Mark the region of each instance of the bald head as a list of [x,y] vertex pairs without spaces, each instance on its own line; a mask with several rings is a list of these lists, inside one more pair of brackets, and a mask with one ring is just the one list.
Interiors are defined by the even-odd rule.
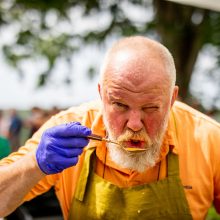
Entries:
[[[122,79],[122,81],[124,77],[132,82],[136,86],[140,85],[144,77],[149,77],[149,80],[163,77],[165,81],[169,86],[172,91],[175,84],[176,76],[176,72],[173,58],[168,49],[161,44],[155,41],[145,37],[139,36],[134,36],[121,39],[114,44],[107,53],[101,70],[101,82],[100,80],[101,88],[108,84],[108,81],[112,79]],[[125,68],[126,66],[126,71],[120,71]]]

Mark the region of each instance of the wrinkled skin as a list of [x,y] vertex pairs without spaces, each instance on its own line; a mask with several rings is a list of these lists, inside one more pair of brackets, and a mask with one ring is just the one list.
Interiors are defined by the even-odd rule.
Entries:
[[103,80],[99,86],[99,90],[103,105],[103,112],[105,120],[110,131],[116,138],[128,129],[135,132],[141,131],[143,128],[150,138],[154,139],[161,130],[172,106],[177,96],[178,91],[178,87],[175,86],[171,92],[171,84],[165,64],[160,55],[157,51],[149,50],[141,45],[135,45],[135,47],[131,46],[117,50],[110,56],[104,72]]

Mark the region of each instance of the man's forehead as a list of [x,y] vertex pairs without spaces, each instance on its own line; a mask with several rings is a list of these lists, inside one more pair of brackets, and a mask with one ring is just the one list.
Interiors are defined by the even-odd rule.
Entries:
[[110,87],[106,90],[106,94],[109,100],[114,100],[118,101],[123,100],[144,101],[142,102],[149,101],[154,101],[158,100],[163,99],[165,93],[164,92],[162,88],[158,86],[153,87],[153,86],[149,89],[143,90],[139,90],[141,91],[135,90],[135,91],[125,88],[120,87],[115,86],[117,87]]
[[147,73],[136,70],[132,71],[126,71],[116,72],[114,73],[109,75],[106,79],[103,86],[104,87],[108,90],[111,88],[112,90],[133,92],[134,93],[148,93],[152,91],[159,90],[164,90],[168,89],[170,83],[168,77],[164,77],[164,74],[160,75],[156,73],[154,75],[154,71],[151,71],[151,73]]

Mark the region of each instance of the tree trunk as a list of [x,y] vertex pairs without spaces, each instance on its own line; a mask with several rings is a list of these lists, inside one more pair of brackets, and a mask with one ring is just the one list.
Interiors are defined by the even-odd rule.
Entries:
[[156,25],[156,29],[161,37],[161,42],[169,49],[172,54],[174,58],[177,72],[177,84],[180,88],[179,92],[179,96],[181,100],[187,101],[187,98],[189,98],[189,85],[194,66],[198,56],[200,50],[203,44],[203,36],[202,34],[205,20],[208,15],[209,11],[202,9],[195,8],[190,6],[186,6],[174,3],[168,1],[154,0],[155,18]]

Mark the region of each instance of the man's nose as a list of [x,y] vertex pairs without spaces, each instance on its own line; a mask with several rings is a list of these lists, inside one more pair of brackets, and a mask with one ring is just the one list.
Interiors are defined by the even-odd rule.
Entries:
[[127,127],[134,131],[140,131],[143,127],[143,125],[141,113],[140,111],[134,111],[136,110],[132,111],[131,111],[129,115],[127,123]]

